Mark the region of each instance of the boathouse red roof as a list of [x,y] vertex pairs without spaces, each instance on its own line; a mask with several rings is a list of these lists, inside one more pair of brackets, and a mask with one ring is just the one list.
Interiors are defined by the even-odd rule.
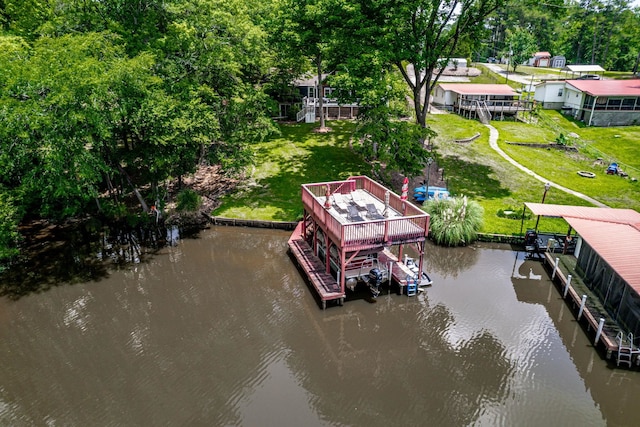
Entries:
[[640,213],[631,209],[621,209],[590,207],[571,206],[535,203],[524,203],[535,215],[564,218],[607,264],[619,274],[636,292],[640,293],[640,268],[638,264],[638,251],[640,247]]
[[568,80],[566,83],[587,94],[593,96],[640,96],[640,80],[636,79],[629,80]]
[[518,96],[518,93],[510,86],[506,84],[479,84],[457,83],[443,83],[439,85],[444,91],[451,91],[463,95],[499,95]]

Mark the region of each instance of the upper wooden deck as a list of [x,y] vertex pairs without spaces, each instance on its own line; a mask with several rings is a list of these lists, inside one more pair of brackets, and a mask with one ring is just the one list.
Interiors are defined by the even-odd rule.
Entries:
[[302,185],[302,199],[305,210],[321,226],[336,245],[343,248],[354,250],[425,241],[429,226],[429,215],[416,206],[367,177],[359,176],[343,181],[307,184]]

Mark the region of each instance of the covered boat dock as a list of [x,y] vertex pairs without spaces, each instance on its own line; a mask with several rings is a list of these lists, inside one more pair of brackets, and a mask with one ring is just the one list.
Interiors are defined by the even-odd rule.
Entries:
[[573,255],[544,250],[543,259],[562,295],[576,310],[577,320],[586,319],[587,330],[595,333],[594,346],[604,348],[608,357],[615,355],[617,364],[640,365],[640,271],[638,265],[638,249],[640,245],[640,213],[630,209],[619,209],[558,205],[535,203],[524,204],[535,215],[563,218],[569,225],[569,235],[573,229],[577,235]]
[[[317,294],[324,309],[329,301],[343,304],[348,289],[352,290],[360,283],[366,283],[375,298],[381,282],[390,282],[398,285],[401,291],[413,296],[419,287],[430,284],[429,277],[422,273],[425,242],[429,227],[429,215],[407,200],[405,191],[401,197],[366,176],[356,176],[343,181],[303,184],[301,193],[304,211],[303,218],[289,239],[290,251]],[[403,245],[413,244],[419,256],[411,262],[403,259]]]

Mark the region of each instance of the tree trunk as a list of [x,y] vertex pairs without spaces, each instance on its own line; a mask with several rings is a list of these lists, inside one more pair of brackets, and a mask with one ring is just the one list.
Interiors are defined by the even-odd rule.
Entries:
[[632,70],[633,74],[636,74],[640,65],[640,52],[639,52],[637,57],[636,58],[634,65]]
[[324,105],[323,98],[322,70],[321,60],[321,56],[319,53],[316,60],[318,79],[318,84],[317,91],[318,101],[320,116],[320,129],[323,130],[325,129]]
[[597,39],[598,27],[598,17],[596,14],[596,18],[594,30],[592,42],[591,60],[591,64],[593,65],[595,64],[596,52],[596,48],[597,42],[596,44]]
[[149,212],[149,209],[146,203],[140,193],[138,189],[134,185],[131,180],[129,176],[119,163],[117,161],[116,165],[122,176],[124,176],[126,180],[132,189],[138,200],[144,212],[147,213]]
[[117,203],[119,202],[118,197],[118,191],[114,186],[111,180],[109,173],[105,173],[105,178],[107,185],[108,191],[111,196],[115,201]]

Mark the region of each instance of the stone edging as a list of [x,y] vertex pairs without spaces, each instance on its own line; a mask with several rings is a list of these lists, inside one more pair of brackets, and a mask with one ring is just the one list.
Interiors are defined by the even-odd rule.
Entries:
[[477,133],[473,136],[468,138],[463,139],[459,139],[453,140],[457,143],[466,143],[471,142],[480,137],[481,133]]
[[209,221],[212,225],[237,226],[244,227],[263,228],[287,230],[293,231],[299,222],[297,221],[293,222],[273,221],[242,219],[219,217],[211,216],[204,213],[203,214]]
[[550,148],[567,151],[572,151],[577,152],[578,150],[576,147],[557,144],[555,143],[524,143],[504,141],[508,144],[511,145],[523,146],[533,148]]
[[[212,216],[202,213],[209,221],[212,225],[237,226],[243,227],[264,228],[286,230],[290,231],[294,230],[298,223],[298,221],[291,222],[238,219]],[[477,233],[478,241],[500,243],[519,244],[523,244],[524,237],[518,236],[500,234],[482,233]]]

